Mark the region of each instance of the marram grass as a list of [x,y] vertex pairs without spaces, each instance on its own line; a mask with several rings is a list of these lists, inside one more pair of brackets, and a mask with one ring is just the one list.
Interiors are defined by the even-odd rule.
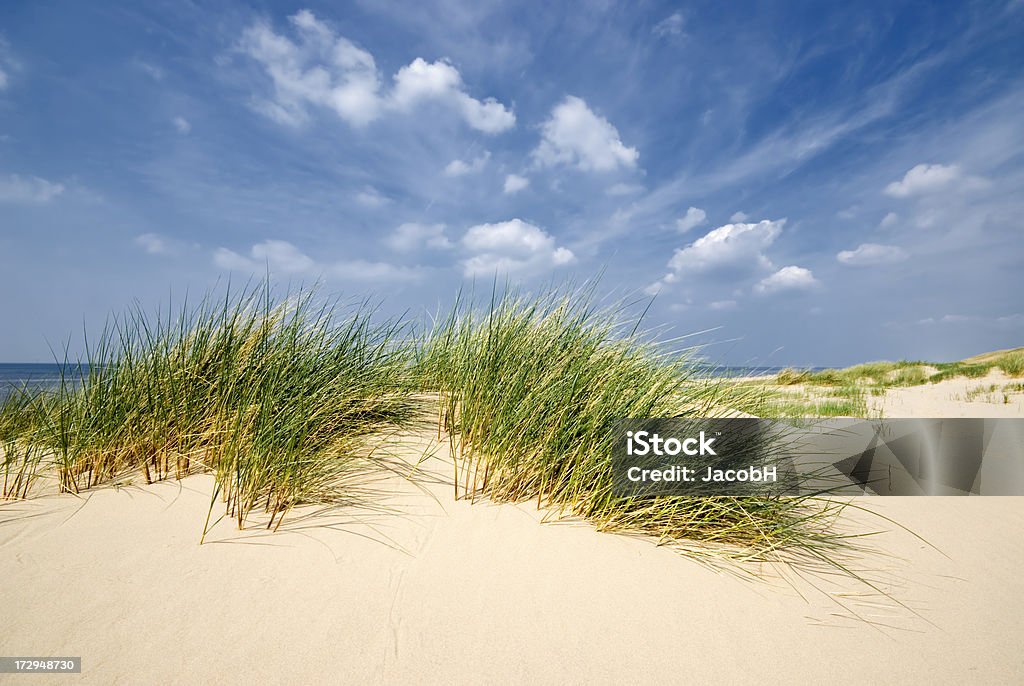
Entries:
[[398,343],[399,323],[374,324],[366,306],[342,313],[333,306],[318,305],[312,292],[296,292],[277,302],[268,287],[257,286],[188,306],[152,317],[136,309],[106,326],[98,341],[88,343],[84,361],[63,364],[64,376],[54,392],[40,393],[0,413],[0,417],[23,417],[19,431],[5,430],[5,455],[19,459],[19,451],[8,452],[6,445],[31,446],[48,454],[62,491],[77,493],[131,473],[141,473],[147,483],[197,472],[211,472],[216,480],[214,499],[222,498],[228,515],[242,525],[250,511],[261,510],[269,515],[269,527],[296,504],[346,502],[359,492],[354,483],[371,468],[359,447],[360,437],[401,420],[409,410],[406,349]]
[[650,535],[667,544],[721,543],[745,558],[768,559],[782,549],[820,559],[843,541],[828,527],[842,505],[817,497],[618,497],[612,490],[612,424],[617,418],[735,416],[734,406],[751,406],[756,398],[738,397],[736,388],[699,375],[700,366],[684,352],[665,352],[625,319],[621,308],[595,309],[585,291],[524,298],[512,293],[493,297],[482,310],[462,302],[424,338],[418,352],[418,372],[425,387],[441,394],[439,424],[450,433],[455,461],[455,492],[457,496],[511,502],[532,500],[561,514],[587,519],[601,530]]
[[455,496],[506,502],[533,501],[559,515],[586,519],[602,530],[645,535],[692,552],[725,549],[733,556],[773,560],[780,551],[828,562],[850,542],[831,527],[843,504],[819,497],[618,497],[612,490],[612,421],[648,417],[723,417],[767,407],[762,388],[749,390],[706,376],[706,367],[683,351],[670,351],[639,330],[625,307],[596,308],[589,293],[563,290],[537,296],[495,295],[481,308],[459,300],[448,316],[414,338],[400,321],[378,323],[365,305],[346,310],[320,303],[312,292],[297,292],[277,301],[265,284],[150,316],[137,308],[110,323],[77,363],[64,365],[64,377],[55,391],[11,393],[0,407],[0,447],[3,451],[3,498],[25,498],[42,473],[55,473],[60,491],[76,493],[138,474],[148,483],[204,471],[215,476],[215,487],[204,535],[217,504],[241,527],[255,514],[272,528],[296,505],[374,504],[366,482],[389,468],[366,448],[366,439],[403,424],[425,391],[438,399],[438,432],[446,428],[452,444]]

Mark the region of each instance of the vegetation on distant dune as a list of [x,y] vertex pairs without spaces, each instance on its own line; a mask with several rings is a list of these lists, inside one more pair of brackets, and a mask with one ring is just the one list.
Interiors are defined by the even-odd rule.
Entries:
[[774,377],[776,384],[782,386],[800,385],[823,386],[856,386],[877,389],[920,385],[926,383],[934,383],[958,377],[973,378],[983,377],[995,369],[1000,369],[1009,376],[1016,377],[1024,376],[1024,349],[1016,349],[984,355],[958,362],[938,363],[917,361],[877,362],[866,363],[843,369],[827,369],[815,371],[786,368]]

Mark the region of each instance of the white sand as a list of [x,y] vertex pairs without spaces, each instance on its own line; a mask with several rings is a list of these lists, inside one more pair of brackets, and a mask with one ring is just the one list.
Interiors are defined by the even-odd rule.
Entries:
[[1024,417],[1024,392],[1017,389],[1024,379],[1009,377],[999,370],[994,370],[985,377],[976,379],[956,378],[933,384],[888,389],[885,395],[880,397],[869,396],[869,416],[900,417],[931,418],[971,417],[976,418]]
[[[755,583],[712,569],[644,540],[596,532],[586,524],[543,524],[535,507],[452,501],[450,486],[438,485],[425,492],[409,488],[394,502],[405,516],[346,513],[289,522],[276,534],[238,530],[221,521],[203,546],[198,545],[213,479],[201,475],[178,483],[95,491],[85,500],[60,495],[0,505],[0,655],[81,655],[82,675],[7,676],[9,682],[128,684],[183,683],[750,683],[1024,683],[1024,536],[1024,498],[865,498],[858,501],[908,526],[942,550],[942,555],[885,521],[860,514],[843,520],[849,530],[887,530],[872,541],[879,553],[856,561],[907,609],[857,583],[814,578]],[[844,608],[814,588],[851,593]],[[451,468],[442,449],[431,468],[445,478]]]

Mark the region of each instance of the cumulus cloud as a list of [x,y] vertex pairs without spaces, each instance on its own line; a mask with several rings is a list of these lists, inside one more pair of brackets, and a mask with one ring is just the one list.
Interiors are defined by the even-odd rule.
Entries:
[[759,294],[772,294],[786,291],[807,290],[820,284],[809,269],[797,266],[792,265],[784,267],[757,283],[753,290]]
[[735,309],[737,305],[737,300],[728,300],[713,301],[709,305],[709,309],[717,311],[721,311]]
[[505,180],[503,191],[506,194],[514,194],[528,187],[529,185],[529,179],[525,177],[515,174],[508,174]]
[[45,204],[64,192],[65,188],[62,184],[48,181],[34,176],[23,176],[16,174],[11,174],[5,177],[0,177],[0,202],[16,204]]
[[676,227],[680,232],[684,233],[704,223],[706,219],[706,214],[704,210],[694,207],[689,207],[685,215],[676,221]]
[[445,168],[444,172],[446,176],[455,177],[478,173],[483,170],[490,158],[490,152],[485,150],[482,155],[473,159],[468,163],[460,159],[452,160]]
[[465,276],[484,275],[541,270],[566,265],[574,261],[575,257],[571,250],[557,245],[554,237],[532,224],[516,218],[509,221],[476,225],[468,229],[461,242],[463,246],[471,255],[461,263]]
[[549,118],[542,126],[542,140],[532,154],[536,162],[543,166],[562,164],[574,165],[584,171],[610,171],[620,167],[627,168],[635,167],[639,155],[636,149],[623,145],[618,131],[608,120],[594,113],[580,97],[567,96],[564,101],[554,107]]
[[750,216],[746,213],[741,211],[737,211],[730,217],[730,221],[734,223],[738,223],[745,222]]
[[837,260],[841,263],[851,266],[867,266],[896,263],[907,259],[908,255],[907,251],[897,246],[869,243],[865,243],[852,250],[845,250],[837,253]]
[[400,225],[386,241],[392,249],[402,252],[409,252],[426,248],[438,250],[446,250],[453,246],[445,234],[446,225],[442,224],[405,223]]
[[213,257],[214,264],[222,269],[259,274],[266,271],[291,275],[319,276],[323,275],[350,280],[366,281],[379,280],[411,280],[421,277],[421,269],[395,266],[387,263],[360,260],[319,263],[289,242],[281,240],[268,240],[252,245],[247,256],[223,247],[216,250]]
[[899,221],[899,216],[894,212],[888,212],[883,218],[878,225],[882,228],[889,228],[895,225]]
[[407,110],[411,109],[420,102],[430,100],[448,102],[454,105],[471,127],[486,133],[499,133],[515,125],[515,115],[492,97],[480,102],[466,93],[458,70],[447,61],[441,60],[430,63],[418,57],[413,62],[399,70],[394,77],[395,84],[391,96],[391,101],[396,107]]
[[409,112],[425,100],[450,104],[470,127],[485,133],[498,133],[515,125],[515,115],[492,97],[481,101],[468,94],[457,69],[445,60],[430,62],[418,57],[395,73],[390,93],[385,91],[373,56],[333,30],[308,10],[302,10],[289,18],[298,40],[276,33],[266,22],[258,22],[244,31],[239,46],[241,51],[263,66],[273,85],[273,95],[257,102],[257,109],[281,124],[300,125],[308,119],[310,107],[326,108],[353,126],[362,127],[375,120],[387,109]]
[[662,278],[646,287],[645,292],[651,295],[658,293],[666,286],[679,281],[687,275],[704,274],[742,278],[758,270],[774,268],[765,251],[781,233],[786,219],[774,220],[763,220],[757,223],[731,223],[715,228],[685,247],[676,249],[667,265],[670,271]]
[[188,134],[191,130],[191,125],[185,118],[180,116],[177,116],[173,118],[172,122],[175,128],[179,133],[184,135]]
[[243,31],[240,50],[261,64],[273,83],[273,97],[256,103],[261,112],[280,123],[294,125],[303,123],[308,117],[307,107],[311,105],[329,108],[353,126],[362,126],[376,118],[381,111],[380,80],[373,56],[344,37],[337,36],[308,10],[303,10],[289,18],[299,37],[298,43],[278,34],[266,23],[258,22]]
[[891,197],[901,198],[932,193],[942,189],[961,177],[961,169],[956,165],[926,164],[919,164],[908,171],[901,180],[893,182],[887,185],[884,192]]
[[226,248],[218,248],[214,254],[214,263],[224,269],[255,272],[266,270],[288,274],[304,273],[313,271],[316,265],[314,260],[300,251],[296,246],[284,240],[266,240],[251,247],[247,257]]
[[669,266],[675,273],[710,271],[720,269],[736,269],[747,270],[756,266],[771,267],[771,263],[764,252],[775,240],[781,232],[786,220],[782,219],[776,221],[764,220],[757,223],[737,223],[727,224],[714,229],[684,248],[676,250],[669,262]]

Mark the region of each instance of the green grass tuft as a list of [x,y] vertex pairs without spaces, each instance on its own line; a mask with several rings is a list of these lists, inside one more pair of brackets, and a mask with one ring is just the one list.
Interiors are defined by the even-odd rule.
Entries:
[[65,372],[57,390],[32,397],[31,427],[20,428],[19,446],[27,442],[49,454],[62,491],[76,493],[133,473],[140,473],[147,483],[197,472],[212,472],[216,479],[216,492],[240,527],[257,507],[269,515],[268,527],[296,504],[348,502],[354,492],[353,485],[368,467],[360,454],[359,437],[401,420],[410,407],[406,346],[398,345],[400,327],[396,324],[373,325],[365,305],[343,314],[333,305],[318,305],[312,292],[291,293],[278,302],[266,285],[206,299],[194,307],[150,316],[137,309],[110,323],[80,361],[64,363]]
[[1008,375],[1014,377],[1019,377],[1024,376],[1024,352],[1013,352],[1005,355],[998,359],[996,365]]
[[768,556],[781,548],[793,551],[817,551],[839,543],[825,524],[836,505],[819,499],[792,497],[665,497],[650,499],[618,497],[612,493],[612,423],[618,419],[634,417],[711,417],[729,414],[742,390],[701,377],[685,355],[667,354],[637,330],[638,322],[625,319],[623,308],[595,309],[585,292],[522,298],[513,293],[493,296],[484,310],[462,302],[421,342],[418,367],[424,387],[442,394],[440,422],[450,431],[456,463],[456,493],[467,498],[486,497],[498,502],[533,500],[560,513],[588,519],[600,529],[648,534],[668,543],[695,541],[739,545],[746,557]]

